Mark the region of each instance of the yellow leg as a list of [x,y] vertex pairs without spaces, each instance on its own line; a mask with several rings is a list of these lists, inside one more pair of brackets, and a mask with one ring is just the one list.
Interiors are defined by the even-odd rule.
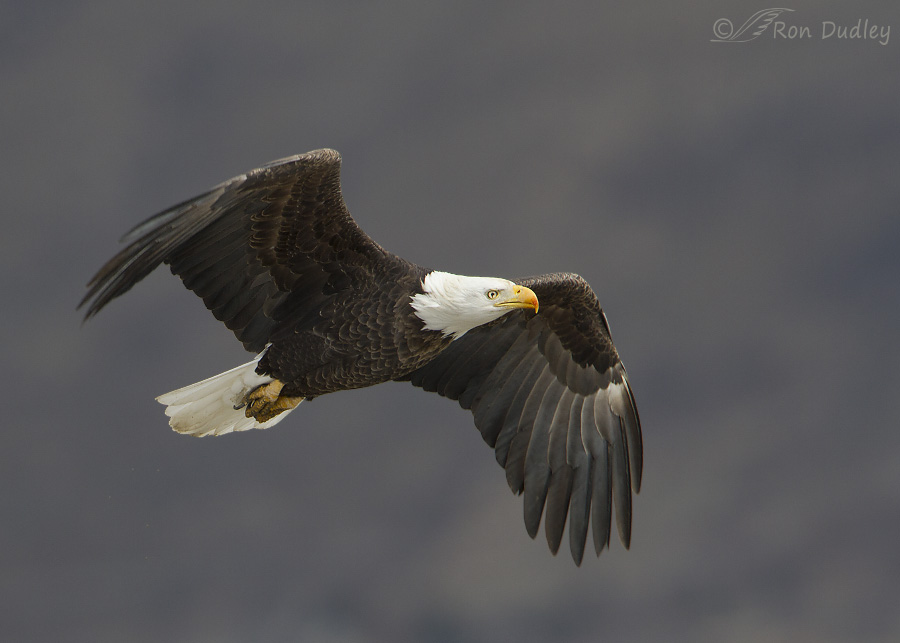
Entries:
[[245,405],[245,417],[252,417],[261,423],[268,421],[283,412],[294,408],[303,401],[304,397],[279,396],[285,384],[277,379],[251,390],[245,397],[243,401]]

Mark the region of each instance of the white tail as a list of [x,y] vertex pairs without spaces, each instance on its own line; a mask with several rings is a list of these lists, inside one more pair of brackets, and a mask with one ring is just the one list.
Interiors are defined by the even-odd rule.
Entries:
[[287,415],[290,409],[261,424],[253,418],[246,417],[242,406],[245,395],[257,387],[272,381],[273,377],[257,374],[255,369],[264,351],[252,361],[202,381],[159,396],[155,400],[167,406],[165,413],[170,417],[169,425],[177,432],[200,437],[254,429],[264,429],[275,425]]

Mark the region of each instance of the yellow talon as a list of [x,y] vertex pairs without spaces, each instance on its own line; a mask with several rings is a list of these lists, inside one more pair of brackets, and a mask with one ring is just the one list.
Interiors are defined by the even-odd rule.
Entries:
[[247,394],[243,401],[245,408],[245,417],[253,418],[262,424],[283,412],[294,408],[303,401],[304,397],[279,396],[285,384],[279,380],[273,380],[254,389]]

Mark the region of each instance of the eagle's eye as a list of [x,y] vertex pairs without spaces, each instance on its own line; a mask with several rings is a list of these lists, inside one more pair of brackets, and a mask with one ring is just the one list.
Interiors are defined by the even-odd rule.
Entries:
[[486,295],[488,299],[492,300],[496,299],[499,295],[499,290],[493,289],[486,291]]

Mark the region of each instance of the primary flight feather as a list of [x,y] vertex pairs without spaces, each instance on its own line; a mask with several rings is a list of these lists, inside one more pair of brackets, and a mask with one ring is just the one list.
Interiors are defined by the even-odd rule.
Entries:
[[462,276],[423,268],[384,250],[356,225],[344,203],[340,187],[340,155],[327,148],[280,160],[234,178],[139,224],[122,240],[128,245],[97,272],[82,303],[88,319],[164,262],[257,357],[245,365],[159,397],[175,431],[200,436],[271,427],[302,402],[327,393],[402,380],[454,400],[473,413],[475,425],[495,453],[513,492],[523,493],[526,530],[535,538],[542,516],[549,547],[557,553],[568,517],[570,551],[577,565],[582,561],[589,525],[596,554],[608,545],[614,505],[619,538],[627,548],[630,543],[633,493],[639,492],[642,467],[641,427],[632,391],[595,294],[584,280],[575,274],[552,274],[513,280]]

